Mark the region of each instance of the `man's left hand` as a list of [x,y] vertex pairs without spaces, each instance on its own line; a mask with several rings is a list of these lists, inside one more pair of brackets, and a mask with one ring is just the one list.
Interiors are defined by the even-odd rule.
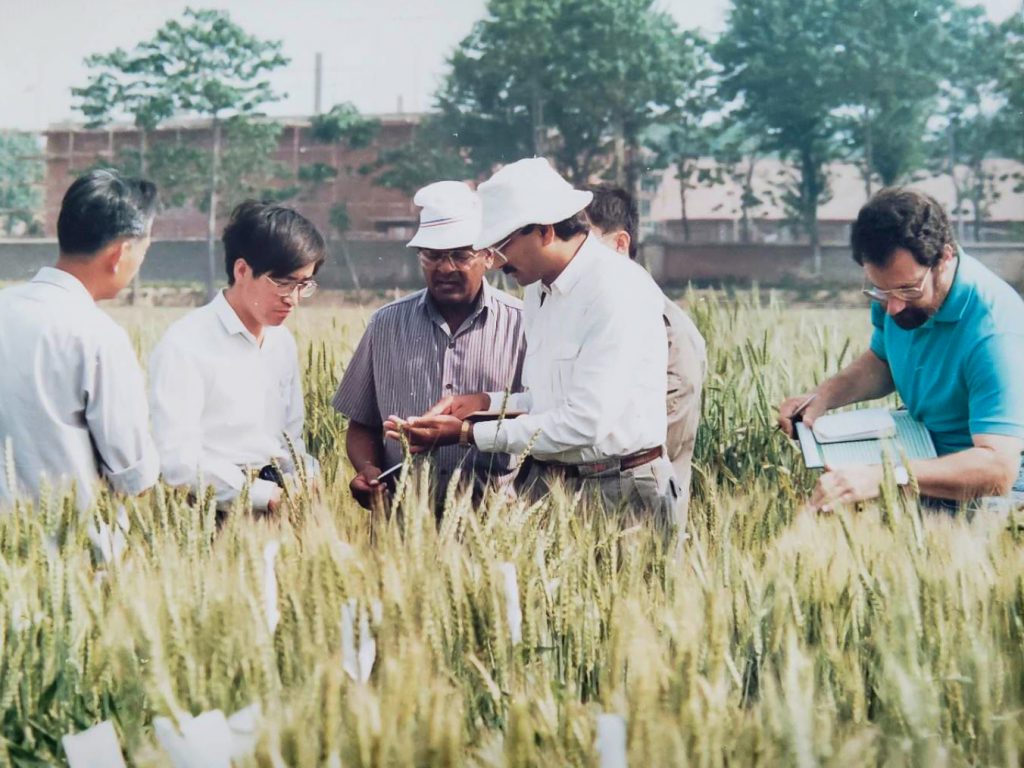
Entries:
[[415,417],[408,420],[402,420],[391,416],[384,424],[386,437],[398,440],[403,433],[409,442],[411,453],[423,453],[434,447],[454,444],[458,443],[462,426],[462,419],[449,415]]
[[857,465],[836,469],[826,467],[825,473],[819,478],[809,503],[813,509],[831,513],[837,504],[850,504],[877,498],[883,479],[883,469],[881,465]]

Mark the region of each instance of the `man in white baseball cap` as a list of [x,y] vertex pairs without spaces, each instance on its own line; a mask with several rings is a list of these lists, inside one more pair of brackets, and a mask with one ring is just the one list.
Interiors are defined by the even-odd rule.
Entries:
[[[487,389],[502,391],[518,387],[525,348],[521,301],[490,286],[483,277],[495,258],[488,249],[472,247],[481,225],[481,208],[478,194],[461,181],[440,181],[422,188],[413,199],[421,208],[419,229],[407,246],[417,250],[427,287],[375,311],[333,398],[334,407],[350,419],[345,446],[350,460],[357,473],[349,485],[355,499],[367,507],[386,492],[376,476],[402,461],[402,447],[394,441],[383,442],[383,417],[393,414],[404,416],[421,414],[444,396]],[[478,489],[491,479],[501,485],[512,480],[512,461],[508,453],[496,456],[448,445],[431,453],[436,483],[443,491],[459,466],[463,478],[471,478]]]
[[584,210],[591,201],[591,193],[573,189],[543,158],[521,160],[503,168],[478,188],[483,207],[482,227],[473,247],[488,248],[506,262],[502,269],[526,287],[524,309],[528,349],[523,378],[527,391],[511,395],[505,409],[528,413],[512,420],[471,423],[462,419],[473,410],[502,408],[502,392],[446,398],[422,417],[400,424],[392,420],[385,425],[390,437],[404,429],[416,450],[457,442],[470,443],[483,451],[521,453],[529,450],[531,461],[516,480],[520,489],[542,493],[555,481],[599,492],[607,505],[653,514],[659,523],[671,526],[678,492],[671,465],[664,454],[667,345],[660,289],[640,266],[616,254],[590,233]]

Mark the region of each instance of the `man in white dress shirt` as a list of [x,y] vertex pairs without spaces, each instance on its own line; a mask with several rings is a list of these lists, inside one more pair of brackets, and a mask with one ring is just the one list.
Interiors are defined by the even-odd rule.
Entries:
[[515,419],[473,423],[461,419],[471,411],[502,408],[504,393],[481,393],[446,399],[421,418],[387,424],[392,435],[403,429],[417,450],[455,442],[474,444],[483,451],[531,454],[516,484],[531,493],[543,492],[555,479],[574,487],[598,491],[607,505],[653,514],[658,523],[671,524],[678,493],[671,465],[664,455],[667,346],[660,289],[640,266],[617,255],[592,234],[584,212],[593,194],[573,189],[543,158],[523,159],[501,169],[478,189],[483,207],[483,225],[474,248],[489,247],[507,263],[501,268],[526,287],[524,315],[527,349],[523,378],[526,391],[509,396],[506,410],[527,412]]
[[[672,464],[680,492],[676,521],[681,533],[686,531],[694,448],[700,420],[702,389],[707,367],[705,342],[691,318],[676,302],[664,295],[662,314],[668,337],[668,356],[666,405],[667,417],[666,453]],[[586,211],[592,230],[607,245],[618,253],[635,260],[637,256],[639,214],[635,200],[625,189],[611,185],[602,185],[589,188],[595,196]]]
[[95,497],[101,477],[117,492],[136,495],[153,486],[160,466],[150,434],[143,378],[130,338],[95,302],[115,297],[136,275],[148,249],[156,204],[156,187],[149,181],[123,177],[114,171],[96,170],[76,179],[64,196],[57,224],[59,255],[55,268],[43,267],[30,282],[0,291],[0,450],[4,465],[0,474],[0,506],[19,498],[37,498],[45,485],[58,494],[75,487],[78,509],[86,510]]
[[229,286],[211,302],[172,324],[152,354],[150,369],[153,428],[164,479],[168,484],[190,486],[198,496],[212,485],[219,510],[227,510],[247,486],[253,511],[275,513],[281,502],[285,475],[298,474],[288,442],[305,466],[315,469],[315,462],[306,454],[303,436],[304,406],[296,343],[283,324],[302,298],[310,297],[318,287],[313,277],[326,258],[325,242],[312,223],[290,208],[250,201],[236,207],[222,236]]

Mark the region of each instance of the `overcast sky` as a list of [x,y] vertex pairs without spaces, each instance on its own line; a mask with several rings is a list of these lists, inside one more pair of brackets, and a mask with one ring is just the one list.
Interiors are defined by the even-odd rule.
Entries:
[[[449,51],[468,33],[474,21],[483,16],[484,0],[223,0],[212,5],[230,12],[234,20],[251,33],[264,38],[282,40],[291,63],[272,78],[275,86],[288,97],[267,110],[275,114],[301,115],[313,112],[315,52],[324,53],[323,102],[325,109],[336,102],[353,101],[363,112],[382,113],[398,111],[416,112],[429,109]],[[178,17],[189,3],[172,0],[0,0],[0,129],[37,130],[55,122],[81,118],[73,109],[70,87],[84,84],[88,74],[81,61],[89,54],[130,46],[151,36],[168,18]],[[698,27],[714,34],[722,29],[729,0],[660,0],[659,6],[671,12],[683,27]],[[999,20],[1020,9],[1022,0],[983,0],[992,17]],[[194,0],[194,7],[208,7]]]

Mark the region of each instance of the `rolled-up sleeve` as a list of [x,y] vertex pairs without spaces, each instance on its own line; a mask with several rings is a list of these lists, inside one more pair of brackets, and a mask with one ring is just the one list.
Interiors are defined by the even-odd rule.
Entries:
[[371,319],[343,375],[338,388],[332,400],[333,408],[353,421],[369,426],[379,426],[383,420],[377,400],[373,368],[373,338],[376,328],[374,319]]
[[100,345],[87,372],[85,418],[101,463],[102,472],[116,492],[133,495],[141,493],[156,483],[159,473],[159,458],[149,427],[149,420],[143,376],[128,336],[121,329],[106,342]]

